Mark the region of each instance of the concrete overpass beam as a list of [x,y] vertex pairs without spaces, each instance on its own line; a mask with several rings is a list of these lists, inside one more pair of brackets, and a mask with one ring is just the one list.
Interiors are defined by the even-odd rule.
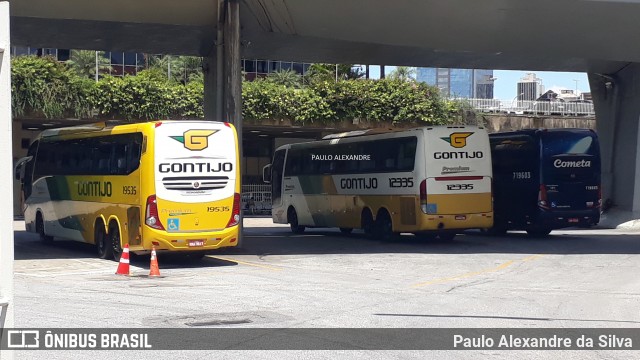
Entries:
[[640,228],[640,150],[640,63],[631,63],[614,74],[607,75],[603,74],[589,73],[589,80],[595,108],[597,121],[596,126],[600,141],[602,161],[602,198],[605,211],[600,224],[605,227]]

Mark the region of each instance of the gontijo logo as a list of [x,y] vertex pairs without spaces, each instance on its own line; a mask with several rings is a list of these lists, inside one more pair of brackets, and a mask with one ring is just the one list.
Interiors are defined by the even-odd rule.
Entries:
[[208,137],[217,132],[219,130],[189,130],[184,132],[183,136],[170,136],[171,138],[184,144],[184,147],[190,150],[195,151],[199,151],[208,148]]
[[473,134],[473,132],[456,132],[451,134],[449,135],[451,136],[440,138],[443,140],[449,143],[452,147],[457,148],[462,148],[466,146],[466,138]]

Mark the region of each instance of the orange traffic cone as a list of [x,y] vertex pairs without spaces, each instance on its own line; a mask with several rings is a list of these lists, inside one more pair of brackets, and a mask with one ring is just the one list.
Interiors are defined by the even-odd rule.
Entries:
[[158,265],[155,247],[153,245],[152,250],[150,264],[150,271],[149,276],[152,277],[156,276],[160,276],[159,266]]
[[115,274],[120,275],[130,275],[130,271],[129,250],[129,245],[125,244],[119,263],[117,270]]

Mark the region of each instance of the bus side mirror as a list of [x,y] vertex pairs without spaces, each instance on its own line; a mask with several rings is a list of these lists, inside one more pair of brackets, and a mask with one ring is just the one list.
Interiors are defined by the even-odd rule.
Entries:
[[25,174],[25,169],[27,162],[31,160],[33,156],[29,156],[19,159],[15,166],[14,170],[14,174],[15,180],[23,181]]
[[262,170],[263,182],[266,183],[270,183],[271,181],[271,164],[267,164],[269,165],[264,166]]

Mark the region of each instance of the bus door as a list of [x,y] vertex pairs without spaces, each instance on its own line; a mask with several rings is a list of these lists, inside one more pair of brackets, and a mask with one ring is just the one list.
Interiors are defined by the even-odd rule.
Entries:
[[278,150],[275,151],[273,160],[271,168],[271,176],[272,210],[278,208],[282,206],[282,197],[283,179],[284,163],[286,150]]
[[[491,179],[492,173],[489,140],[486,130],[473,127],[460,128],[437,128],[426,130],[426,180],[425,185],[421,185],[421,190],[426,187],[426,213],[431,214],[453,215],[492,212],[491,191]],[[464,215],[460,215],[460,220],[465,220]]]
[[[588,210],[598,208],[600,199],[600,161],[598,141],[596,136],[592,131],[586,130],[582,131],[554,131],[544,132],[541,138],[542,144],[542,184],[539,195],[546,204],[539,204],[544,208],[549,210],[570,211]],[[577,218],[572,220],[577,223]]]

